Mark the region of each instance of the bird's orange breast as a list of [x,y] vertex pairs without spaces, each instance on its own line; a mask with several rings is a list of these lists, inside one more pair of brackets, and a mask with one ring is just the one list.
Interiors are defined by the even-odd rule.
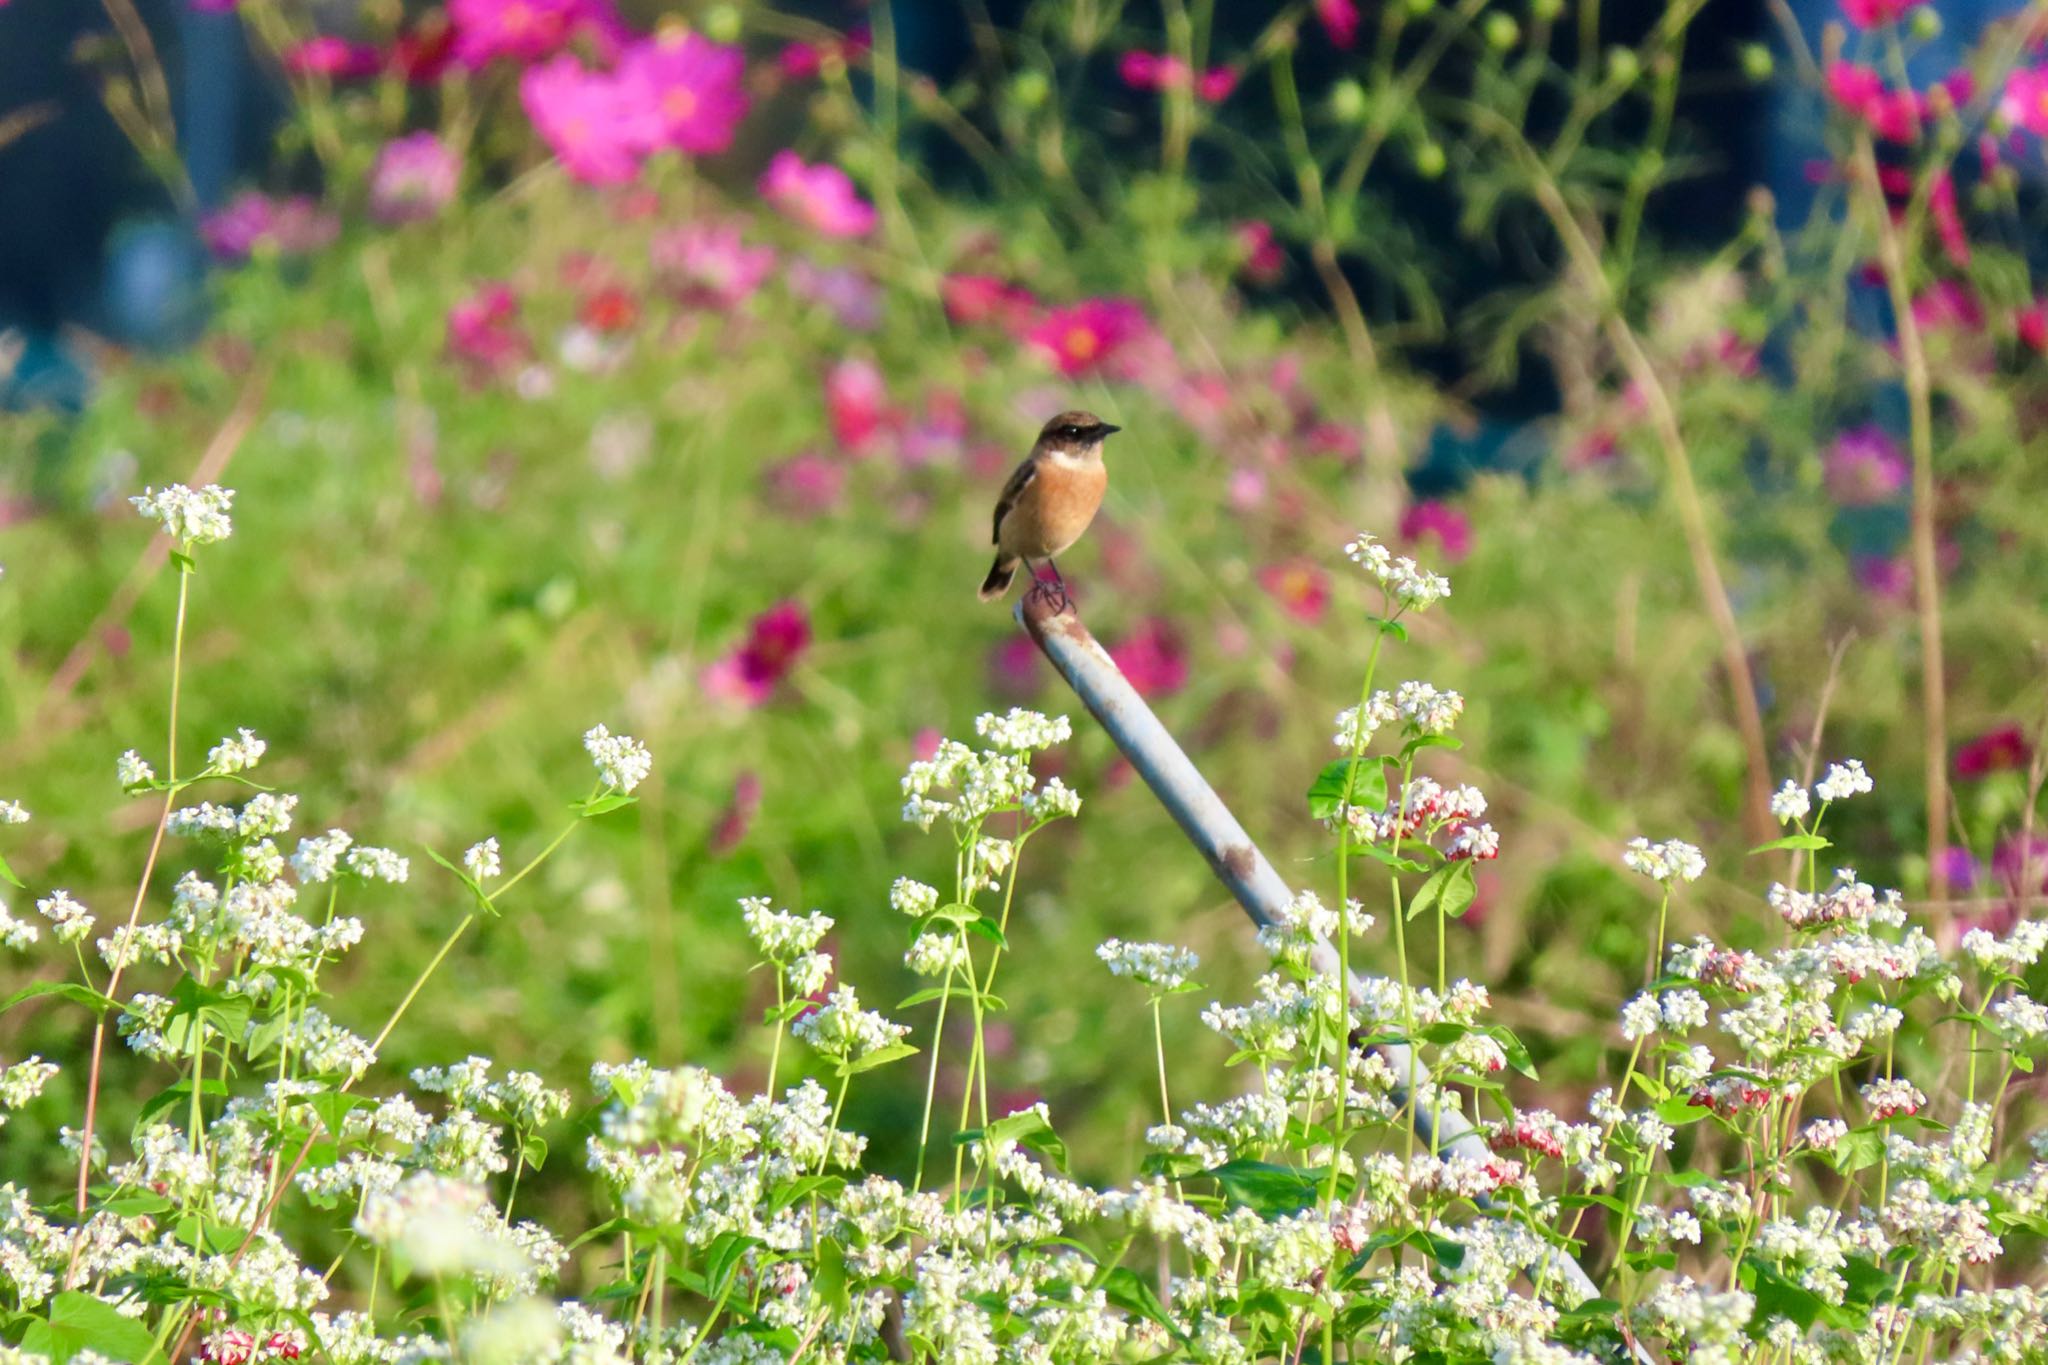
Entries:
[[1046,459],[1016,505],[1005,518],[1001,530],[1001,548],[1007,553],[1035,559],[1055,556],[1067,549],[1087,530],[1101,504],[1107,481],[1106,467],[1099,462],[1079,469]]

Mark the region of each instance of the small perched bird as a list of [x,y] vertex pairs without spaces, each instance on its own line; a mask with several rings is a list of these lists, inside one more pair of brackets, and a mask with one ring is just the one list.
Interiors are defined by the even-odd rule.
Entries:
[[1032,560],[1043,559],[1050,565],[1060,592],[1066,590],[1054,560],[1085,533],[1101,504],[1108,478],[1101,451],[1107,437],[1122,429],[1082,410],[1061,412],[1045,424],[1030,454],[1005,484],[993,514],[993,543],[998,547],[994,563],[978,593],[982,601],[996,600],[1007,592],[1020,561],[1029,569]]

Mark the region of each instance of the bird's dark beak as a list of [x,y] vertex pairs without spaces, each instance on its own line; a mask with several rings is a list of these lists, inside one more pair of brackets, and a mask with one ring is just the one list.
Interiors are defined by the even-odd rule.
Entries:
[[1119,426],[1106,423],[1100,423],[1095,431],[1099,438],[1106,437],[1122,430]]

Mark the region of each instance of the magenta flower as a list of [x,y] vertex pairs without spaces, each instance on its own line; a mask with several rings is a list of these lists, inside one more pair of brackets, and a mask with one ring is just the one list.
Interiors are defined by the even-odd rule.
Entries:
[[854,332],[871,332],[880,326],[883,300],[882,289],[864,273],[848,267],[823,266],[807,258],[801,258],[792,263],[787,274],[789,289],[797,296],[822,305],[832,313],[840,326]]
[[395,224],[433,218],[455,197],[462,169],[461,157],[430,131],[419,131],[390,141],[380,151],[371,171],[369,186],[369,207],[372,217],[383,224]]
[[986,671],[990,690],[1001,697],[1022,701],[1038,692],[1044,678],[1044,664],[1042,655],[1030,636],[1014,632],[990,650]]
[[848,474],[844,464],[816,451],[805,451],[771,468],[767,477],[770,496],[778,506],[793,515],[810,518],[828,515],[836,511],[843,502]]
[[2031,747],[2023,729],[2017,725],[2006,725],[1988,732],[1960,746],[1955,754],[1955,770],[1958,777],[1969,779],[1980,778],[1995,772],[2023,768],[2031,759]]
[[239,0],[188,0],[189,9],[201,13],[226,13],[234,11]]
[[306,195],[275,199],[256,191],[244,191],[220,209],[202,219],[199,229],[202,240],[218,259],[235,264],[261,252],[291,255],[307,254],[332,242],[339,232],[339,221]]
[[705,670],[700,682],[708,695],[749,707],[764,704],[808,649],[812,636],[808,614],[801,604],[787,599],[766,610],[752,622],[746,640]]
[[2037,353],[2048,353],[2048,300],[2037,298],[2032,304],[2018,311],[2015,318],[2016,334],[2021,343]]
[[1842,0],[1842,8],[1845,16],[1852,25],[1864,30],[1894,23],[1908,12],[1926,0]]
[[1824,458],[1825,480],[1831,495],[1844,506],[1867,506],[1885,502],[1900,493],[1907,486],[1911,471],[1906,456],[1889,434],[1872,423],[1840,433]]
[[1360,12],[1355,0],[1313,0],[1313,10],[1332,43],[1339,48],[1349,50],[1357,41],[1361,19]]
[[1852,560],[1852,574],[1858,586],[1877,601],[1894,605],[1903,604],[1911,595],[1913,587],[1913,572],[1909,559],[1903,555],[1858,555]]
[[363,80],[375,76],[382,67],[383,57],[379,49],[371,44],[351,42],[333,35],[320,35],[293,46],[282,54],[282,64],[288,73],[300,76],[318,76],[337,81]]
[[1228,98],[1236,89],[1240,74],[1233,68],[1219,65],[1204,72],[1196,79],[1195,90],[1198,98],[1207,103],[1219,103]]
[[1999,112],[2008,124],[2038,136],[2048,136],[2048,67],[2016,69],[2009,78],[1998,105]]
[[1866,123],[1877,138],[1899,143],[1910,143],[1918,137],[1921,100],[1911,91],[1891,91],[1875,68],[1837,60],[1827,67],[1824,79],[1828,95],[1846,112]]
[[679,292],[685,302],[724,310],[734,308],[750,297],[776,266],[776,252],[769,246],[748,246],[737,226],[714,223],[694,223],[654,236],[649,251],[658,277]]
[[659,131],[652,110],[612,75],[586,70],[576,57],[566,54],[525,70],[520,81],[521,102],[540,136],[575,177],[589,184],[626,184],[638,175],[643,153],[657,142]]
[[450,310],[447,326],[449,351],[479,379],[508,371],[528,360],[532,348],[519,319],[520,303],[510,287],[500,282],[483,282],[476,292]]
[[1037,300],[1028,289],[988,274],[956,274],[943,277],[940,286],[941,299],[949,319],[957,325],[968,326],[992,323],[1019,333],[1026,327],[1037,306]]
[[1982,330],[1985,320],[1981,304],[1967,286],[1955,280],[1939,280],[1913,298],[1911,307],[1914,319],[1925,330],[1954,330],[1974,333]]
[[1426,500],[1412,504],[1404,513],[1399,523],[1398,534],[1403,541],[1412,545],[1430,537],[1437,542],[1439,557],[1450,564],[1460,561],[1470,552],[1473,535],[1468,519],[1460,509],[1442,501]]
[[1109,650],[1112,659],[1138,693],[1146,697],[1169,695],[1184,686],[1189,676],[1189,660],[1180,639],[1166,622],[1155,618],[1144,621],[1120,643]]
[[759,809],[764,786],[758,774],[748,769],[739,774],[726,807],[721,811],[707,844],[707,851],[714,857],[726,857],[743,842]]
[[454,34],[454,59],[475,70],[499,58],[526,65],[553,55],[579,34],[592,35],[605,55],[612,56],[628,34],[608,0],[448,0],[448,18]]
[[825,163],[807,165],[791,150],[778,151],[758,184],[762,196],[786,217],[822,235],[847,238],[865,236],[877,226],[876,210],[858,195],[850,178],[838,167]]
[[1052,309],[1023,333],[1023,340],[1050,360],[1062,374],[1070,377],[1094,373],[1113,360],[1120,349],[1151,331],[1141,306],[1129,300],[1097,297],[1071,306]]
[[1259,585],[1291,616],[1304,623],[1315,624],[1321,620],[1329,601],[1329,579],[1326,571],[1314,561],[1298,559],[1285,563],[1262,566],[1258,572]]
[[1283,273],[1286,263],[1286,253],[1277,240],[1272,226],[1265,221],[1254,220],[1239,224],[1233,235],[1243,260],[1242,273],[1252,283],[1263,286],[1274,284]]
[[693,155],[711,155],[726,151],[749,104],[742,83],[745,62],[739,49],[716,43],[693,32],[671,30],[628,48],[616,72],[621,83],[650,110],[659,128],[657,143]]
[[897,424],[897,415],[890,404],[885,383],[880,371],[870,359],[855,358],[843,360],[834,365],[825,380],[825,393],[829,418],[836,439],[841,449],[849,454],[862,455],[868,453],[878,438]]

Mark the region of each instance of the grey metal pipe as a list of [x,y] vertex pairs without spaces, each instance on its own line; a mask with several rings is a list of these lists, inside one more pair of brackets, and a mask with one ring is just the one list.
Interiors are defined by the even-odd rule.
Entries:
[[[1271,926],[1294,897],[1287,885],[1076,613],[1070,601],[1035,587],[1017,604],[1014,615],[1258,926]],[[1438,1113],[1425,1103],[1409,1104],[1406,1085],[1394,1088],[1393,1099],[1408,1108],[1416,1133],[1438,1153],[1485,1159],[1491,1152],[1461,1113]],[[1598,1297],[1597,1287],[1574,1258],[1557,1253],[1553,1269],[1587,1298]],[[1385,1044],[1379,1047],[1397,1076],[1412,1076],[1413,1056],[1406,1044]],[[1338,954],[1324,942],[1316,947],[1312,962],[1319,971],[1335,976],[1341,969]]]

